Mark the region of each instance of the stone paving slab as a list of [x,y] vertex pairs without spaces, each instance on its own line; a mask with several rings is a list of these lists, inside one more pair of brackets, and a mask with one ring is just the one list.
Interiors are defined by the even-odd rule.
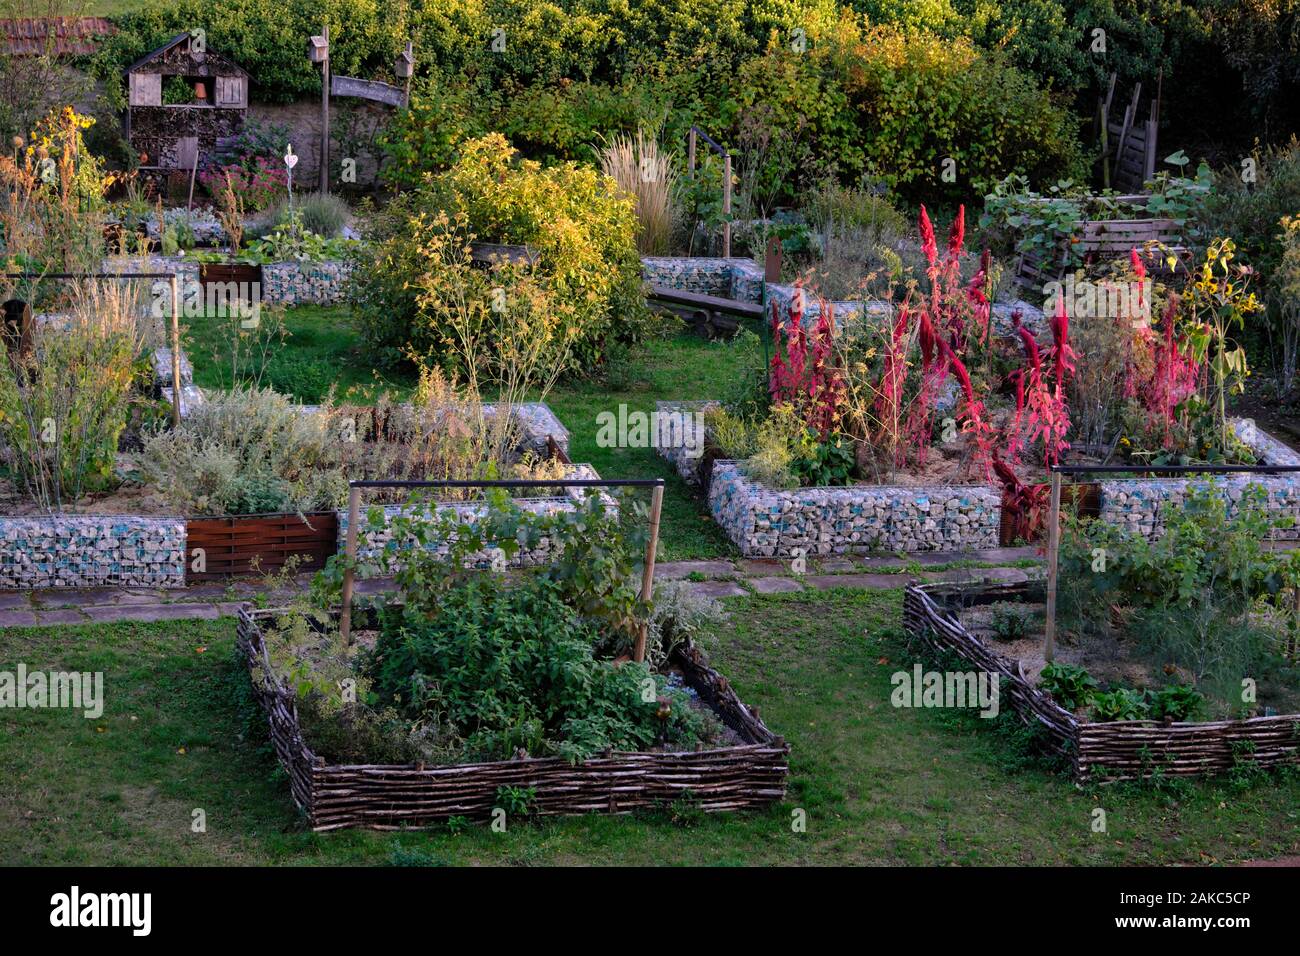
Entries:
[[791,593],[805,590],[803,586],[796,578],[777,576],[757,577],[747,579],[746,583],[750,585],[757,594]]
[[86,608],[85,613],[93,620],[102,622],[126,620],[148,622],[184,619],[215,619],[220,616],[217,607],[211,604],[182,603],[166,604]]
[[27,608],[31,607],[31,591],[0,591],[0,610]]
[[904,587],[912,577],[905,574],[834,574],[832,575],[810,575],[800,578],[806,585],[818,590],[826,590],[841,587],[883,589]]
[[775,559],[753,559],[747,558],[738,560],[736,564],[737,570],[744,575],[783,575],[789,573],[788,563]]
[[30,610],[16,609],[2,609],[0,613],[0,628],[35,626],[37,622],[36,613]]
[[704,581],[691,584],[691,590],[697,594],[714,598],[745,596],[749,593],[746,589],[731,581]]
[[47,590],[34,593],[38,608],[58,608],[140,604],[155,604],[164,602],[166,591],[140,591],[127,589],[105,588],[86,589]]

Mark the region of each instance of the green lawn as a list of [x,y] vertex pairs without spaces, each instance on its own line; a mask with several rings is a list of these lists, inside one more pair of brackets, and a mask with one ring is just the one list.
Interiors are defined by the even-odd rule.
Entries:
[[[570,453],[575,461],[589,462],[606,478],[663,477],[668,480],[662,527],[664,561],[734,555],[736,550],[712,521],[702,500],[691,493],[653,448],[602,448],[597,445],[597,416],[605,411],[617,414],[622,403],[632,410],[653,411],[656,401],[716,398],[740,376],[742,369],[761,361],[756,343],[708,342],[684,331],[665,339],[655,339],[635,348],[620,364],[615,380],[571,379],[564,381],[545,398],[571,433]],[[287,339],[269,352],[262,383],[307,404],[321,401],[334,384],[337,397],[365,401],[382,389],[403,397],[412,385],[409,377],[379,377],[362,355],[358,336],[345,308],[308,307],[286,310]],[[228,320],[213,318],[187,319],[183,345],[195,368],[195,383],[208,388],[228,387],[230,382]]]
[[[1228,862],[1295,852],[1300,844],[1300,780],[1294,775],[1235,782],[1225,777],[1165,791],[1131,788],[1087,792],[1021,758],[1010,736],[976,717],[890,707],[890,673],[911,664],[898,632],[899,592],[829,592],[729,601],[732,618],[713,651],[713,659],[792,747],[790,797],[771,811],[700,819],[688,813],[562,819],[515,826],[502,835],[478,824],[463,832],[345,833],[314,835],[303,831],[265,740],[262,722],[241,709],[241,675],[232,662],[233,620],[0,631],[0,668],[104,670],[108,706],[99,721],[64,711],[0,710],[0,864],[269,864],[410,863],[569,864],[1108,864]],[[1108,811],[1108,833],[1093,833],[1090,825],[1095,806]],[[807,810],[807,833],[791,832],[793,809]],[[206,813],[207,833],[191,832],[193,810]]]

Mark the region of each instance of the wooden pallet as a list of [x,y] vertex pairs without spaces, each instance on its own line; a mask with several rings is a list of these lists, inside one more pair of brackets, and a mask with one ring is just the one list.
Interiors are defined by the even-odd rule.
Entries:
[[[336,512],[318,512],[305,515],[286,514],[190,519],[187,523],[187,582],[223,579],[233,575],[275,571],[283,568],[291,556],[301,556],[296,570],[307,571],[321,569],[329,557],[337,552],[338,517]],[[194,571],[195,549],[202,549],[204,570]]]

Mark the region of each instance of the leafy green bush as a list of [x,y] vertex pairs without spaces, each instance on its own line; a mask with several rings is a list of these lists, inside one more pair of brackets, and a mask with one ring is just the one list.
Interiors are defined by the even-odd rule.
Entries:
[[1074,665],[1051,662],[1046,665],[1040,673],[1039,686],[1048,693],[1066,710],[1075,711],[1090,702],[1097,693],[1098,683],[1084,668]]
[[1241,675],[1265,676],[1277,671],[1277,641],[1267,610],[1285,601],[1283,594],[1297,581],[1297,563],[1289,554],[1266,547],[1272,530],[1290,525],[1290,519],[1267,511],[1267,494],[1260,485],[1234,486],[1231,512],[1225,500],[1229,489],[1214,481],[1189,481],[1183,500],[1163,507],[1164,534],[1153,540],[1092,519],[1079,521],[1063,535],[1058,613],[1064,629],[1110,641],[1126,635],[1154,666],[1177,668],[1191,677],[1194,688],[1215,698],[1219,711],[1233,711],[1239,698]]
[[1026,608],[1008,602],[1000,602],[990,607],[990,623],[996,638],[1004,642],[1018,641],[1028,635],[1032,615]]
[[1106,692],[1098,692],[1092,695],[1091,702],[1092,715],[1094,719],[1103,722],[1147,719],[1150,715],[1150,705],[1145,695],[1139,691],[1123,688],[1119,688]]
[[[721,729],[712,716],[692,706],[686,695],[648,665],[610,659],[626,650],[644,622],[649,628],[648,662],[663,661],[675,643],[703,634],[718,611],[667,590],[661,607],[647,608],[637,596],[646,539],[644,506],[624,498],[614,508],[594,493],[573,510],[549,514],[524,510],[496,492],[473,520],[417,502],[396,518],[371,509],[363,532],[382,528],[392,533],[390,547],[353,567],[393,574],[404,603],[387,605],[379,615],[379,636],[372,651],[341,661],[332,630],[312,638],[300,620],[273,632],[273,666],[296,677],[316,716],[345,718],[368,736],[373,729],[387,741],[363,740],[385,753],[400,752],[434,762],[510,758],[521,750],[533,756],[560,755],[576,762],[608,749],[642,749],[662,744],[686,748],[716,739]],[[346,559],[336,555],[313,584],[316,607],[335,603]],[[548,564],[502,577],[506,564],[546,543]],[[348,708],[336,690],[349,666],[358,672],[359,706]],[[336,721],[319,736],[351,754],[358,748]]]
[[[592,655],[600,631],[594,622],[581,619],[564,599],[560,583],[539,574],[505,587],[487,576],[468,580],[444,594],[433,615],[386,613],[369,673],[380,702],[393,701],[401,713],[428,726],[438,726],[447,740],[463,740],[465,759],[506,759],[521,750],[533,755],[560,755],[576,761],[607,750],[644,750],[660,740],[690,746],[698,739],[701,723],[682,695],[670,691],[645,701],[642,684],[655,680],[646,666],[628,662],[616,668]],[[667,696],[673,704],[669,720],[660,722],[658,696]]]
[[[513,342],[492,337],[530,335],[538,326],[555,332],[548,340],[557,364],[590,368],[598,364],[606,336],[624,338],[635,333],[646,313],[635,241],[636,220],[631,199],[616,196],[609,180],[597,171],[568,164],[543,169],[535,162],[514,160],[510,146],[498,133],[464,143],[455,165],[398,198],[370,226],[373,249],[358,259],[355,277],[358,324],[375,360],[390,365],[406,359],[412,351],[463,368],[466,349],[477,348],[481,354],[513,347]],[[471,271],[464,247],[471,241],[527,245],[538,257],[530,267],[498,263],[491,272]],[[449,324],[464,321],[481,330],[452,344],[446,336]],[[521,321],[503,324],[516,311]]]

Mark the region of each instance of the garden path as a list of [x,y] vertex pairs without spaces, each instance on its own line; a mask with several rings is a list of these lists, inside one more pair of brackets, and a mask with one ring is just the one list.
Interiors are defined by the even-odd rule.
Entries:
[[[913,580],[999,580],[1019,583],[1036,571],[1041,557],[1033,547],[954,553],[919,553],[906,556],[840,556],[809,560],[805,573],[796,573],[789,562],[772,559],[705,560],[658,563],[655,580],[687,580],[698,593],[717,598],[836,588],[896,589]],[[254,602],[266,607],[292,598],[306,589],[312,575],[302,573],[288,586],[251,579],[199,584],[182,589],[113,588],[57,589],[0,592],[0,627],[10,627],[215,618],[235,615],[242,603]],[[358,582],[358,593],[380,593],[393,587],[388,578]]]

